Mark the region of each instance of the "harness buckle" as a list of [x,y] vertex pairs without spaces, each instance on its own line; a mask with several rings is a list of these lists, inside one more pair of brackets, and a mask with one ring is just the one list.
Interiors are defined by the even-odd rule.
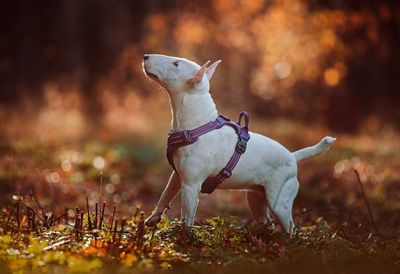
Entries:
[[232,174],[233,173],[225,168],[221,171],[221,175],[222,175],[226,178],[232,177],[231,176]]
[[236,145],[235,151],[240,154],[242,154],[246,151],[247,145],[247,140],[245,140],[241,135]]
[[224,115],[219,115],[215,121],[217,122],[216,130],[217,129],[218,129],[225,125],[226,124],[230,121],[230,119],[223,116]]

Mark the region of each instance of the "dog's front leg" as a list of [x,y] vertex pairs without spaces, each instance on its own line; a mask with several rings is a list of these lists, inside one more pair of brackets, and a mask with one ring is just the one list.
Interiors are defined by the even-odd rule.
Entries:
[[167,185],[162,194],[152,215],[147,218],[145,222],[146,226],[153,226],[159,222],[161,221],[161,217],[163,213],[166,209],[169,209],[170,202],[172,201],[179,191],[181,187],[179,176],[174,170],[170,177]]
[[182,219],[184,219],[185,223],[190,228],[193,224],[196,211],[199,199],[199,196],[201,188],[201,183],[182,182],[181,203],[182,203],[181,214]]

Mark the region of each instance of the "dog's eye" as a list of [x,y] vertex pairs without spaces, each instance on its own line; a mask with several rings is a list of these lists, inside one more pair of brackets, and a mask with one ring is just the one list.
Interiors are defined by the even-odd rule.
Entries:
[[173,65],[176,67],[178,67],[179,63],[180,62],[176,61],[172,63],[174,64]]

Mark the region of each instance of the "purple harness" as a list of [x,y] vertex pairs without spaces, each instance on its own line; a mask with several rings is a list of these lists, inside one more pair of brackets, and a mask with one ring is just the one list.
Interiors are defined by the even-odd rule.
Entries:
[[[192,130],[186,130],[178,132],[171,132],[168,134],[167,151],[167,158],[169,163],[173,168],[176,171],[173,161],[173,154],[176,149],[195,143],[199,137],[213,130],[218,129],[226,125],[233,128],[238,136],[238,140],[233,154],[225,167],[214,177],[207,178],[202,185],[201,192],[210,194],[226,179],[230,177],[241,156],[246,150],[247,143],[250,138],[248,131],[249,115],[247,112],[242,111],[240,114],[238,123],[233,122],[229,119],[221,115],[218,116],[215,120],[197,128]],[[245,124],[242,128],[241,123],[242,116],[244,119]]]

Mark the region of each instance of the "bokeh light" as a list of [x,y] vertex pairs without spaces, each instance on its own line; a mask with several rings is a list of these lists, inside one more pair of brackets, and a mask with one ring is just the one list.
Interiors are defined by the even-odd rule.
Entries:
[[339,72],[335,69],[334,68],[330,68],[330,69],[325,70],[324,74],[324,78],[325,82],[328,86],[334,86],[338,85],[338,84],[340,80],[340,76]]
[[97,169],[101,170],[104,169],[105,165],[105,161],[103,157],[100,156],[96,156],[93,160],[93,166]]

